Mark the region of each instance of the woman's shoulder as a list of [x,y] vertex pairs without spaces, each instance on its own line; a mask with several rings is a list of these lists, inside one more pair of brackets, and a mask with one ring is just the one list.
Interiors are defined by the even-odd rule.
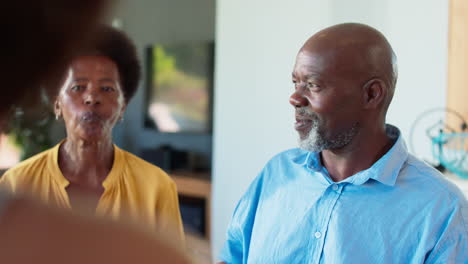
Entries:
[[119,149],[123,157],[125,164],[126,168],[132,175],[138,179],[144,180],[146,183],[150,183],[151,181],[155,181],[160,184],[164,183],[165,184],[173,184],[173,181],[167,173],[157,166],[148,162],[137,156],[124,150]]
[[11,190],[16,189],[16,187],[25,184],[30,183],[32,179],[37,177],[43,171],[48,168],[48,164],[53,158],[53,148],[35,155],[19,163],[13,167],[7,170],[1,178],[0,185],[9,185]]
[[49,161],[49,159],[54,158],[50,156],[53,155],[53,148],[51,148],[33,156],[19,163],[5,172],[5,175],[12,174],[22,174],[27,173],[31,171],[35,171],[40,168],[46,166]]

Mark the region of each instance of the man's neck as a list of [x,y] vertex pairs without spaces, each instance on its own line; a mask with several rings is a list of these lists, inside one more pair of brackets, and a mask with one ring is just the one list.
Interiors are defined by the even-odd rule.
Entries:
[[73,183],[90,187],[96,187],[100,186],[109,173],[113,165],[114,155],[113,146],[111,140],[107,140],[96,142],[89,142],[81,140],[71,139],[67,139],[62,145],[59,150],[59,165],[64,177],[72,183]]
[[386,134],[384,129],[378,129],[380,130],[370,131],[364,134],[362,130],[360,132],[353,140],[350,144],[343,148],[338,150],[325,150],[321,152],[322,163],[327,169],[333,182],[339,182],[359,172],[369,168],[387,152],[392,146],[392,141]]

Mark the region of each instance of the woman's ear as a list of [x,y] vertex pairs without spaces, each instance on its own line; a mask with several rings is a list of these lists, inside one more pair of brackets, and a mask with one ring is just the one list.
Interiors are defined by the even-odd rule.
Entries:
[[363,94],[364,92],[363,100],[364,108],[367,109],[373,109],[377,108],[384,102],[387,95],[387,90],[388,88],[386,84],[382,80],[378,79],[370,79],[363,87]]
[[123,103],[120,113],[119,118],[118,120],[121,121],[123,121],[124,117],[124,115],[127,105],[126,103]]
[[57,121],[61,116],[61,109],[60,104],[58,100],[58,99],[57,97],[54,103],[54,111],[56,119]]

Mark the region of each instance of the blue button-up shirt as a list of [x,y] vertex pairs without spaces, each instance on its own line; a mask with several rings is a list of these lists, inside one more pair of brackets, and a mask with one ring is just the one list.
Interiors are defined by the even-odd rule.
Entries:
[[397,139],[392,148],[371,167],[340,182],[333,182],[321,161],[319,154],[296,149],[283,152],[271,159],[238,203],[227,232],[227,240],[219,258],[226,263],[383,263],[393,264],[402,263],[468,263],[468,204],[462,193],[441,174],[433,168],[409,154],[398,129],[387,124],[387,133]]

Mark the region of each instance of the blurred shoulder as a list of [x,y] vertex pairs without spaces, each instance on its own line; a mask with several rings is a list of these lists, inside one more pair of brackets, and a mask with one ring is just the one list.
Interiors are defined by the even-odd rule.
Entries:
[[[77,214],[47,206],[25,198],[14,198],[2,216],[0,244],[0,254],[2,258],[2,263],[30,263],[33,258],[35,263],[63,263],[63,255],[74,256],[68,263],[111,263],[115,264],[132,263],[152,263],[188,263],[182,251],[170,245],[165,238],[135,227],[103,218],[99,219],[92,216]],[[96,245],[100,245],[100,250],[96,250]],[[28,257],[24,257],[26,251]]]

